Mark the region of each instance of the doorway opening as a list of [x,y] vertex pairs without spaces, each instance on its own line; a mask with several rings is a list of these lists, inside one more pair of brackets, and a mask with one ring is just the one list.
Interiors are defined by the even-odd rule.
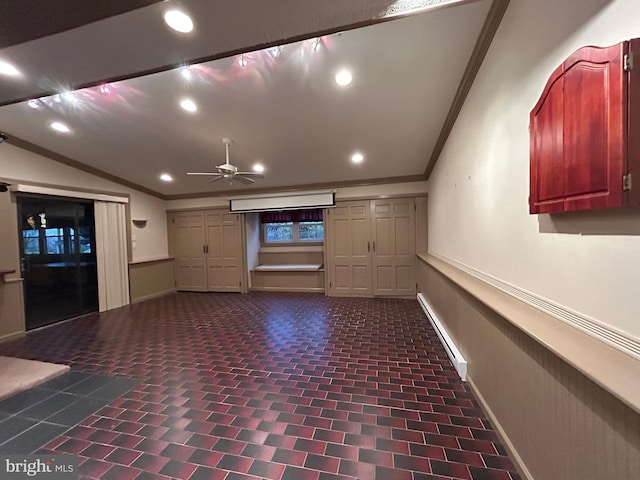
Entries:
[[41,197],[18,197],[18,226],[22,276],[24,280],[24,293],[26,329],[30,330],[98,310],[98,287],[95,236],[94,206],[92,201],[58,199]]

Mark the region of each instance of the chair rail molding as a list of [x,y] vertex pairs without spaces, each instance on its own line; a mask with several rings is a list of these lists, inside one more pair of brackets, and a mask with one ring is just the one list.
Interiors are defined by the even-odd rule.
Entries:
[[589,334],[607,344],[635,358],[640,361],[640,339],[634,337],[618,330],[597,320],[563,306],[471,267],[439,254],[429,253],[429,255],[457,268],[474,277],[527,304],[563,322],[579,329]]

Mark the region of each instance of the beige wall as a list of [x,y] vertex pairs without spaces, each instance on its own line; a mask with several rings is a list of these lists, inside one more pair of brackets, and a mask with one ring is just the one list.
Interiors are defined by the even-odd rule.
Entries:
[[610,45],[629,38],[640,37],[640,3],[636,0],[512,0],[429,183],[429,247],[431,253],[492,276],[577,314],[595,324],[603,324],[639,343],[640,327],[635,300],[640,279],[640,211],[606,212],[556,216],[528,214],[529,177],[529,112],[537,101],[550,74],[571,52],[584,45]]
[[[380,184],[365,186],[341,187],[336,189],[336,199],[362,198],[377,198],[381,196],[418,195],[427,193],[427,181],[421,181],[419,182],[411,182],[387,184]],[[167,200],[166,205],[167,210],[179,209],[183,209],[217,207],[228,207],[229,203],[225,197],[204,197],[200,198],[175,200]]]
[[[624,394],[629,403],[635,402],[636,408],[632,408],[601,387],[513,323],[524,323],[538,315],[534,309],[486,286],[475,292],[478,296],[468,293],[473,283],[462,284],[453,281],[423,261],[418,261],[417,275],[423,293],[468,362],[468,381],[488,413],[495,429],[501,433],[514,458],[522,468],[525,478],[539,480],[615,480],[640,478],[640,417],[636,375],[629,375],[621,387],[631,389]],[[562,345],[556,337],[564,337],[564,349],[576,351],[575,341],[600,342],[578,331],[573,338],[560,335],[560,329],[573,329],[565,325],[556,325],[557,334],[551,326],[546,333],[550,344]],[[626,364],[634,360],[605,345],[595,348],[584,347],[582,357],[585,363],[598,364],[598,356],[606,357],[618,355]],[[503,303],[503,310],[518,312],[510,321],[488,305]],[[603,362],[600,374],[607,378],[622,375]],[[458,271],[458,277],[466,275]]]
[[144,228],[131,227],[131,233],[136,236],[135,246],[132,250],[132,261],[141,261],[158,259],[167,257],[167,242],[166,219],[163,200],[73,168],[8,144],[4,143],[0,147],[0,178],[24,182],[43,183],[70,188],[89,189],[130,195],[130,210],[132,219],[144,219],[148,221]]
[[[131,234],[136,237],[132,244],[132,261],[137,262],[167,258],[167,242],[166,219],[163,200],[157,198],[59,163],[6,143],[0,146],[0,180],[8,180],[18,182],[53,185],[62,188],[101,191],[129,195],[131,218],[148,220],[146,225],[141,228],[131,225]],[[0,281],[0,340],[25,332],[22,291],[19,269],[18,232],[17,228],[16,207],[13,195],[7,192],[0,194],[0,219],[3,226],[0,238],[0,268],[14,268],[18,273],[6,276],[5,282]],[[142,285],[138,282],[132,286],[132,292],[137,296],[141,288],[142,296],[151,294],[152,285]],[[173,282],[173,276],[155,280],[154,285],[161,281]],[[165,289],[164,283],[158,288]]]
[[[470,382],[525,469],[535,480],[604,480],[640,478],[640,421],[636,371],[640,368],[640,329],[635,299],[640,281],[640,210],[590,212],[556,216],[528,214],[529,176],[528,116],[552,71],[572,52],[583,45],[611,45],[640,35],[640,3],[635,0],[512,0],[504,18],[442,154],[429,180],[428,219],[428,253],[468,274],[482,284],[495,286],[512,297],[525,299],[538,313],[547,312],[564,336],[554,349],[531,332],[541,327],[536,317],[520,319],[528,328],[488,307],[485,296],[476,297],[423,262],[418,262],[419,289],[431,303],[469,363]],[[621,358],[605,371],[597,363],[606,357]],[[632,378],[611,388],[620,377]],[[566,359],[569,353],[575,357],[573,363]],[[595,349],[583,348],[595,341]],[[586,349],[581,358],[574,353]]]
[[259,253],[261,244],[260,241],[260,230],[259,215],[256,213],[249,213],[244,215],[245,219],[246,242],[247,250],[247,269],[249,273],[255,266],[259,264]]
[[0,270],[15,270],[15,273],[0,275],[0,341],[8,339],[23,332],[25,328],[24,317],[24,309],[18,250],[18,237],[16,204],[9,192],[0,193],[0,223],[1,227],[0,240]]
[[173,259],[166,259],[162,260],[133,263],[129,264],[129,278],[131,299],[131,303],[135,303],[171,293],[175,292],[174,273],[174,264]]

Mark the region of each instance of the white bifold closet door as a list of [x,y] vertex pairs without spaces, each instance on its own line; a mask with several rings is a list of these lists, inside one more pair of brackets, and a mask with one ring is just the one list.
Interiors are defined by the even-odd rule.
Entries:
[[99,311],[101,312],[126,305],[130,303],[129,292],[126,223],[125,203],[97,201],[97,199],[94,204],[97,263],[97,268],[99,291]]

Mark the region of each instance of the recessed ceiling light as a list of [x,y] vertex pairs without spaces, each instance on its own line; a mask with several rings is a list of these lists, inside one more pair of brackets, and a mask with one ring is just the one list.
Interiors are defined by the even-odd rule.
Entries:
[[190,99],[185,99],[181,100],[180,105],[183,109],[189,112],[193,112],[197,111],[197,105]]
[[189,66],[185,66],[180,69],[180,73],[185,80],[191,80],[192,76]]
[[179,10],[168,10],[164,15],[164,19],[168,26],[173,29],[179,32],[183,33],[187,33],[193,31],[193,21],[188,15],[183,12]]
[[50,124],[51,128],[59,132],[64,133],[68,133],[71,131],[68,126],[61,122],[55,121]]
[[74,104],[78,103],[78,99],[74,93],[70,91],[62,93],[62,97],[65,101],[69,103]]
[[112,91],[112,87],[109,83],[105,83],[100,86],[99,89],[101,93],[106,94],[110,93]]
[[363,154],[359,152],[355,152],[351,157],[351,161],[356,164],[359,164],[363,162],[364,158]]
[[21,76],[21,73],[15,66],[8,62],[0,60],[0,74],[8,76]]
[[171,182],[173,181],[173,177],[170,175],[166,173],[164,173],[160,175],[160,179],[165,182]]
[[248,63],[244,55],[245,54],[241,54],[239,59],[238,62],[241,67],[246,67]]
[[335,82],[340,86],[345,86],[349,85],[352,81],[352,75],[350,71],[346,69],[342,69],[336,74],[335,78]]
[[264,166],[260,164],[256,164],[252,167],[254,172],[259,173],[263,173],[265,170]]

